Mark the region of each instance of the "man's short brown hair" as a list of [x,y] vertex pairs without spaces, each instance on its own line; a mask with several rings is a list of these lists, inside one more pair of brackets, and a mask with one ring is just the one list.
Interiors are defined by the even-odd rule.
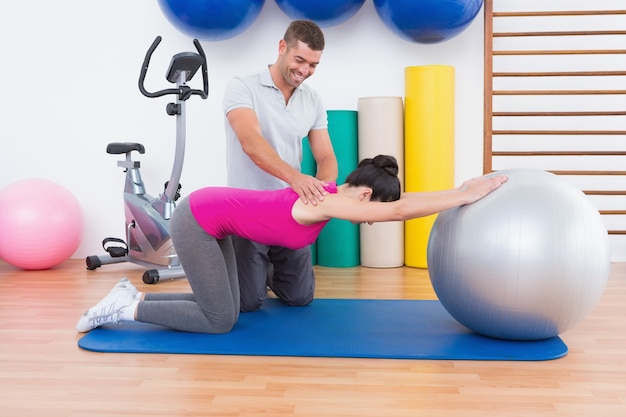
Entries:
[[320,27],[315,23],[309,20],[296,20],[291,22],[286,31],[283,38],[289,48],[296,45],[298,41],[305,43],[311,49],[315,51],[323,51],[325,44],[324,35]]

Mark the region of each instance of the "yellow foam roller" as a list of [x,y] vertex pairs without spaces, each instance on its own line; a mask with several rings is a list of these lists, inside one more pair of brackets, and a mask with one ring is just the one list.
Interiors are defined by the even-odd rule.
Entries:
[[[405,192],[426,192],[452,188],[454,184],[454,110],[455,72],[454,67],[441,65],[405,67]],[[405,221],[405,264],[412,267],[427,268],[427,247],[429,237],[436,215]]]

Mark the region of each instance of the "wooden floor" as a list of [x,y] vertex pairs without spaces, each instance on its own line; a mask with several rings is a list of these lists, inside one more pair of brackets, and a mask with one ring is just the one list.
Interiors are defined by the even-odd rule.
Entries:
[[[539,416],[626,417],[626,264],[614,264],[606,292],[599,305],[582,323],[561,335],[569,349],[568,355],[558,360],[539,362],[493,362],[261,357],[95,353],[81,350],[76,343],[81,336],[74,331],[75,322],[85,309],[98,301],[121,276],[127,276],[143,291],[186,291],[188,282],[182,280],[146,285],[141,282],[142,269],[133,265],[108,265],[96,271],[86,271],[83,260],[71,260],[52,270],[26,272],[0,262],[0,417],[178,416],[301,416],[408,417]],[[380,269],[355,268],[343,269],[318,268],[318,298],[434,298],[426,271],[412,268]]]

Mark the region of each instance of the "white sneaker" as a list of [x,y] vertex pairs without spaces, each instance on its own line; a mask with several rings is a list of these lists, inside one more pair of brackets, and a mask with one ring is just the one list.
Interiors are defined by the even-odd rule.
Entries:
[[123,285],[122,280],[116,284],[112,290],[97,304],[88,310],[81,316],[76,325],[77,332],[86,332],[105,324],[116,324],[121,320],[120,317],[121,310],[131,305],[135,300],[131,292],[127,287]]
[[123,277],[114,287],[115,288],[126,288],[130,293],[135,300],[139,300],[139,299],[141,295],[139,291],[138,290],[127,277]]

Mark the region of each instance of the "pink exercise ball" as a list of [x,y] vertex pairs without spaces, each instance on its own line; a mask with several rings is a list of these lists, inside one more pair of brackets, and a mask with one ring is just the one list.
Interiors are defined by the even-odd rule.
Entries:
[[77,200],[69,190],[53,181],[41,179],[29,179],[16,182],[0,190],[0,258],[12,265],[27,270],[41,270],[55,267],[70,258],[79,246],[83,230],[83,216],[81,208]]

